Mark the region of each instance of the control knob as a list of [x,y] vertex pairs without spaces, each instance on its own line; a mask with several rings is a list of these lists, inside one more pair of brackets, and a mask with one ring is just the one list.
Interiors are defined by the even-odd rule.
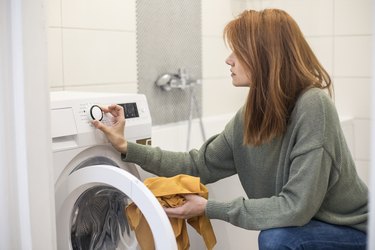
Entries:
[[96,120],[101,121],[103,118],[103,112],[100,106],[96,105],[92,105],[88,110],[88,116],[90,120]]

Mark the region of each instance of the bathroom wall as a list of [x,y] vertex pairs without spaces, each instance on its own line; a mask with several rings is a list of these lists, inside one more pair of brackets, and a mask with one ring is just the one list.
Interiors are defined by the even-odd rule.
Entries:
[[97,91],[110,92],[137,92],[136,42],[136,35],[135,0],[110,0],[106,1],[96,0],[46,0],[48,8],[48,57],[49,63],[48,78],[51,90]]
[[[234,88],[231,83],[229,68],[224,62],[229,53],[223,42],[222,33],[224,25],[243,9],[249,8],[260,9],[268,7],[275,7],[283,9],[290,13],[298,23],[316,54],[333,78],[335,89],[335,102],[343,123],[344,129],[361,177],[367,182],[367,170],[369,166],[369,127],[370,120],[371,38],[372,34],[371,19],[372,0],[215,0],[202,0],[202,109],[207,136],[220,132],[237,109],[244,103],[247,93],[247,88]],[[135,0],[48,0],[49,81],[51,90],[69,90],[138,93],[137,73]],[[257,232],[240,229],[223,222],[214,220],[213,222],[218,240],[217,249],[257,249]],[[153,127],[153,144],[172,150],[185,150],[187,134],[187,122],[178,122]],[[237,177],[232,177],[210,186],[210,196],[220,200],[230,200],[244,193],[238,185]],[[191,147],[198,147],[202,141],[197,122],[194,122]]]
[[[164,124],[187,120],[191,117],[197,117],[201,112],[201,104],[202,86],[195,83],[202,78],[202,47],[201,24],[201,0],[164,0],[160,1],[136,0],[136,20],[137,54],[138,92],[146,95],[154,125]],[[187,84],[195,84],[188,88],[174,88],[169,91],[164,90],[155,84],[156,80],[164,74],[177,74],[181,68],[185,71]],[[194,100],[195,109],[189,105],[191,100]]]

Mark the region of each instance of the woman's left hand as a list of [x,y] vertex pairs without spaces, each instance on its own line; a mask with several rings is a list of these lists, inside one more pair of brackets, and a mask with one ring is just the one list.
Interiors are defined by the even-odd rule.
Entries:
[[169,217],[174,218],[187,219],[198,216],[204,214],[207,202],[208,201],[204,198],[198,195],[190,194],[186,194],[188,195],[184,195],[185,199],[185,203],[182,206],[173,208],[164,208],[165,211],[168,216]]

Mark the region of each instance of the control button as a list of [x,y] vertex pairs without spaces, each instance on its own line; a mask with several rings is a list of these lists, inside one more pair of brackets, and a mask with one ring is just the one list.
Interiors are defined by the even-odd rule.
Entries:
[[89,119],[94,120],[96,120],[101,121],[103,118],[103,112],[101,108],[97,105],[94,105],[89,108],[89,112],[88,113]]

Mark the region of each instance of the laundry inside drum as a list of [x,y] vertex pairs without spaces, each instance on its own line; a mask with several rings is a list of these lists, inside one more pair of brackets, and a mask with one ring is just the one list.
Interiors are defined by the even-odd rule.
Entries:
[[124,194],[111,186],[96,186],[89,189],[82,193],[75,203],[71,217],[71,240],[73,249],[82,250],[100,250],[131,249],[138,249],[136,238],[129,226],[128,221],[124,212],[125,207],[132,201]]

